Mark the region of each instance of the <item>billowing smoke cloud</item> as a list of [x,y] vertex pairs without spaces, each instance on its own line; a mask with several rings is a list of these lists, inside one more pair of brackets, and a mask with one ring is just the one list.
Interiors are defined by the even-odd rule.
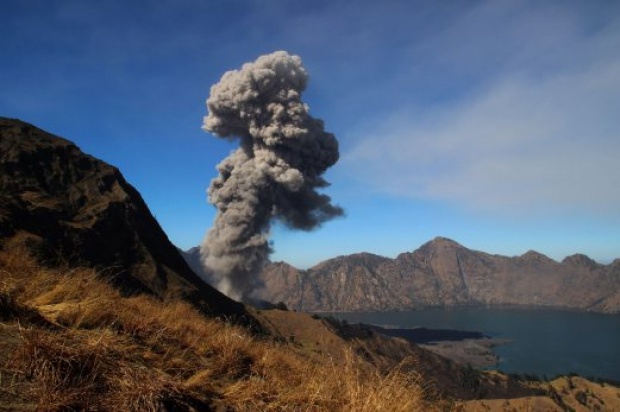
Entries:
[[238,139],[241,145],[218,165],[219,176],[212,180],[208,193],[210,202],[218,208],[214,224],[204,240],[201,250],[203,262],[214,278],[210,280],[224,293],[237,300],[245,300],[257,285],[257,275],[271,251],[268,240],[270,225],[273,220],[279,220],[290,228],[311,230],[327,220],[343,214],[341,207],[332,205],[330,197],[316,192],[329,184],[320,176],[339,159],[338,143],[333,134],[326,132],[322,120],[310,117],[308,106],[301,101],[301,94],[306,87],[309,78],[299,57],[280,51],[259,57],[254,63],[244,64],[241,70],[228,71],[212,89],[207,101],[208,115],[204,119],[204,130],[223,138]]

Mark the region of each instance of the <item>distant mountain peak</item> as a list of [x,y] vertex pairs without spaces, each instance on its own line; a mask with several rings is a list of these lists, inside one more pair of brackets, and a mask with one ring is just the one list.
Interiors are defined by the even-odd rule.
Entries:
[[393,260],[392,259],[382,256],[374,254],[367,252],[361,252],[348,255],[344,255],[338,256],[334,258],[326,260],[315,265],[311,269],[319,270],[325,267],[332,265],[338,265],[344,262],[345,264],[352,265],[358,264],[371,265],[377,265],[384,262]]
[[562,261],[563,264],[575,265],[576,266],[593,267],[599,264],[585,254],[578,253],[566,257]]
[[441,236],[437,236],[429,242],[426,243],[428,243],[436,245],[449,245],[463,247],[462,245],[455,241],[449,238]]
[[451,254],[455,251],[460,250],[468,250],[463,246],[454,240],[444,237],[438,236],[422,245],[412,253],[406,253],[399,255],[399,258],[403,258],[410,254],[417,255],[423,255],[428,257],[433,256]]
[[518,258],[522,260],[537,261],[545,261],[550,262],[554,261],[554,260],[543,254],[534,250],[529,250],[520,256]]

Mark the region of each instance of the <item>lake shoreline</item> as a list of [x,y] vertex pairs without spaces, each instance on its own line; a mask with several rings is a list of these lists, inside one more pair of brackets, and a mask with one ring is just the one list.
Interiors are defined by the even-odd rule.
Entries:
[[511,343],[510,339],[498,339],[487,336],[480,332],[449,329],[431,329],[423,327],[409,328],[400,328],[381,325],[362,325],[382,335],[404,339],[434,353],[464,365],[469,365],[475,368],[490,368],[499,366],[500,358],[492,349],[497,346]]
[[[410,337],[413,342],[447,358],[483,369],[498,370],[510,374],[545,376],[577,375],[616,381],[620,381],[620,371],[616,368],[620,363],[620,315],[591,312],[545,308],[525,311],[523,306],[511,307],[461,306],[446,310],[442,308],[423,310],[391,312],[329,312],[321,315],[352,324],[379,325],[385,328],[384,334],[407,334],[416,328],[425,327],[432,330],[443,330],[442,336],[429,337],[422,340]],[[484,337],[499,341],[484,341]]]
[[329,316],[333,314],[385,313],[421,312],[429,310],[457,311],[471,309],[504,310],[543,311],[554,311],[584,313],[592,313],[605,315],[618,316],[620,312],[613,312],[580,308],[567,306],[520,304],[493,304],[474,303],[470,304],[450,305],[428,305],[410,308],[378,310],[373,311],[363,310],[338,311],[326,310],[314,310],[307,313],[323,316]]

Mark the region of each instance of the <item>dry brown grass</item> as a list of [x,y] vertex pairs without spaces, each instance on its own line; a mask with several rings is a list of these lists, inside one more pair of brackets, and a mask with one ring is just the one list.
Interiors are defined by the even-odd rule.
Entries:
[[[0,367],[0,371],[17,376],[23,389],[23,401],[42,410],[222,410],[249,411],[410,411],[434,409],[433,404],[425,400],[425,392],[419,375],[404,371],[412,368],[396,368],[387,375],[379,373],[349,350],[343,352],[344,360],[335,361],[327,357],[308,357],[291,346],[265,337],[256,337],[244,328],[216,319],[206,318],[184,301],[160,302],[149,296],[124,297],[89,269],[45,269],[34,264],[24,253],[0,254],[0,321],[20,322],[18,348],[0,359],[7,359]],[[29,310],[37,312],[47,319],[47,324],[30,322],[21,315]]]

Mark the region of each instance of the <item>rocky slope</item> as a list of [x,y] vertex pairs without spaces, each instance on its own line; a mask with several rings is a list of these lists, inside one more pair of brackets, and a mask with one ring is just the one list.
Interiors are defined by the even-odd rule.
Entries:
[[532,250],[519,257],[498,256],[471,250],[449,239],[438,237],[410,253],[404,253],[393,259],[365,253],[337,257],[323,262],[307,270],[299,270],[283,262],[273,263],[267,266],[261,275],[265,287],[260,292],[260,298],[274,302],[284,302],[289,308],[305,311],[372,311],[405,310],[429,306],[460,305],[527,305],[559,307],[608,312],[620,312],[620,259],[608,265],[601,265],[583,255],[571,255],[559,263]]
[[83,152],[73,143],[18,120],[0,118],[0,247],[6,250],[25,248],[47,265],[84,265],[102,269],[120,287],[127,293],[146,292],[162,297],[177,296],[188,299],[200,306],[202,310],[217,315],[244,315],[243,306],[227,298],[200,280],[171,243],[151,213],[140,195],[123,177],[117,169]]

